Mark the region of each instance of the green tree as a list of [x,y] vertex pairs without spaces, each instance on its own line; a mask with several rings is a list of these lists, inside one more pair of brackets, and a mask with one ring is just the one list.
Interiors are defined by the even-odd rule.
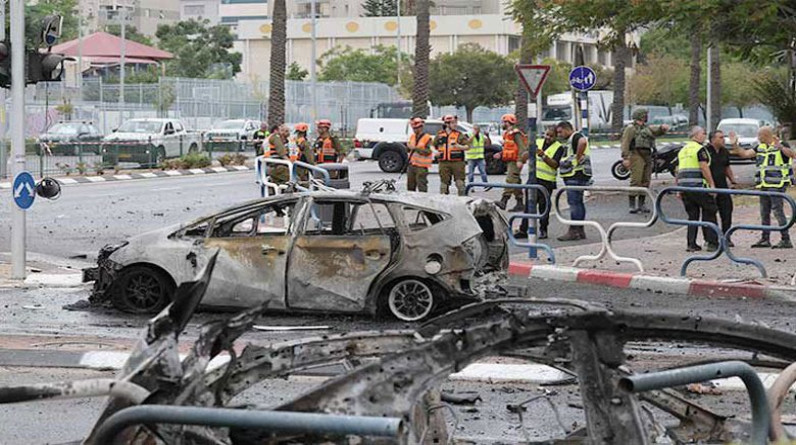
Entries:
[[499,54],[486,50],[475,44],[462,45],[454,54],[442,53],[433,59],[430,65],[430,93],[432,102],[439,105],[451,105],[465,107],[468,121],[472,122],[472,114],[474,109],[479,106],[494,107],[508,104],[513,98],[516,79],[512,62]]
[[759,96],[755,88],[756,84],[768,75],[767,71],[761,70],[747,63],[735,62],[730,62],[723,65],[721,74],[722,78],[721,83],[723,84],[721,101],[723,105],[731,105],[737,108],[742,118],[743,116],[743,108],[760,103]]
[[287,22],[287,12],[285,0],[275,0],[274,4],[271,37],[270,71],[269,90],[268,113],[268,126],[271,127],[278,125],[283,124],[285,119],[285,76],[286,64]]
[[[49,15],[56,14],[63,16],[63,24],[60,42],[68,41],[78,37],[78,29],[77,0],[41,0],[37,2],[25,2],[25,9],[26,27],[25,32],[27,45],[34,47],[42,46],[41,36],[44,18]],[[7,8],[6,20],[9,24],[10,15]],[[9,2],[5,2],[6,8]]]
[[302,81],[306,79],[310,73],[295,62],[292,62],[290,66],[288,67],[288,71],[286,77],[287,80],[298,81]]
[[[155,46],[151,38],[143,34],[134,26],[126,26],[125,33],[125,39],[131,41],[143,44],[149,46]],[[121,37],[121,26],[118,24],[109,24],[105,26],[105,31],[110,34]]]
[[[397,51],[395,47],[387,47],[380,45],[373,48],[373,54],[360,49],[354,50],[350,47],[341,48],[335,48],[323,54],[319,60],[320,69],[319,81],[344,81],[377,82],[384,83],[392,86],[396,84],[398,79],[397,64]],[[407,54],[402,54],[402,67],[409,58]]]
[[684,103],[688,101],[689,73],[687,60],[673,55],[654,53],[646,58],[645,64],[637,64],[635,74],[628,79],[627,86],[628,99],[631,103],[655,105],[672,106],[678,103]]
[[767,106],[781,123],[789,125],[790,131],[790,138],[793,139],[796,134],[796,92],[789,80],[789,76],[783,73],[774,72],[770,72],[754,82],[755,91],[760,102]]
[[229,27],[222,25],[210,26],[207,20],[202,21],[190,20],[167,25],[159,25],[156,34],[159,41],[159,47],[174,54],[175,58],[166,63],[166,73],[171,76],[197,78],[230,78],[240,71],[242,57],[240,53],[231,51],[235,38]]
[[397,16],[397,0],[366,0],[363,5],[363,9],[365,10],[364,16],[368,17]]

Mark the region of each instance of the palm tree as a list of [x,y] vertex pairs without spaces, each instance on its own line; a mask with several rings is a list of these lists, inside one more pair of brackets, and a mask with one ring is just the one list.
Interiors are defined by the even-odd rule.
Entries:
[[624,30],[617,30],[616,35],[616,39],[612,48],[614,69],[613,78],[613,87],[614,97],[612,107],[612,117],[611,128],[617,132],[621,132],[624,126],[624,111],[625,99],[626,77],[625,69],[630,57],[630,51],[626,43]]
[[[523,83],[517,80],[517,89],[515,93],[515,114],[519,127],[525,132],[527,131],[528,115],[528,106],[529,96]],[[531,43],[529,34],[526,30],[525,25],[521,36],[520,47],[520,64],[529,64],[533,62],[534,55],[531,47]],[[540,117],[541,110],[537,110],[537,117]]]
[[699,26],[695,26],[691,36],[691,50],[690,73],[689,96],[689,126],[692,127],[698,125],[698,117],[700,102],[701,59],[702,45],[702,37],[699,31]]
[[417,32],[415,54],[415,66],[414,81],[412,95],[414,116],[426,117],[430,114],[428,109],[429,89],[430,27],[430,4],[429,0],[416,0],[415,4],[415,8],[417,24]]
[[268,105],[268,127],[283,124],[285,119],[285,84],[286,62],[286,36],[287,14],[285,0],[274,0],[274,5],[271,36],[270,77],[269,85],[270,91]]

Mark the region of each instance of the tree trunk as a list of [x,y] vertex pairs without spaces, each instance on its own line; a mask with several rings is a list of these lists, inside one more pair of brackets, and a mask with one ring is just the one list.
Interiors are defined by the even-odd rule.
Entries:
[[611,127],[614,132],[621,132],[624,126],[624,119],[625,91],[626,81],[625,70],[629,57],[629,50],[625,42],[625,36],[624,32],[618,32],[619,37],[613,46],[614,72],[613,84],[614,98],[612,106],[612,118]]
[[691,37],[690,85],[689,86],[689,128],[698,125],[699,119],[700,96],[701,60],[702,41],[701,34],[698,30],[696,25]]
[[417,31],[415,54],[415,76],[412,95],[413,105],[413,116],[426,118],[430,113],[428,107],[429,89],[430,27],[430,7],[429,0],[417,0],[415,4],[416,9]]
[[[515,115],[520,129],[527,134],[528,130],[528,117],[529,111],[528,106],[529,96],[523,83],[518,78],[517,83],[517,89],[515,95]],[[530,45],[528,41],[529,37],[524,31],[521,37],[520,58],[520,64],[529,64],[533,62],[534,56],[530,50]],[[541,130],[539,126],[537,122],[537,130]],[[538,116],[541,110],[537,110]]]
[[270,69],[268,112],[268,126],[271,127],[277,125],[283,124],[285,120],[285,82],[286,60],[286,26],[287,16],[285,0],[275,0],[272,23],[271,40]]
[[465,106],[466,118],[467,122],[473,124],[473,115],[475,107],[473,107]]
[[720,47],[714,43],[717,39],[712,39],[711,60],[711,66],[709,75],[711,80],[711,96],[709,99],[711,106],[711,125],[708,131],[713,131],[717,126],[721,118],[721,109],[722,105],[721,96],[721,77],[720,54]]

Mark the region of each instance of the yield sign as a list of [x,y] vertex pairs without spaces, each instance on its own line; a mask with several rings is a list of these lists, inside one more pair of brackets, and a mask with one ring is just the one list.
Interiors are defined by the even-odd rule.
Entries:
[[551,66],[549,65],[536,65],[516,64],[515,69],[520,79],[531,96],[535,98],[538,94],[549,73]]

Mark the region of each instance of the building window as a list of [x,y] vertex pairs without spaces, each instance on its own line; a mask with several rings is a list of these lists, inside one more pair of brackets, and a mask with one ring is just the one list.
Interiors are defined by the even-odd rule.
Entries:
[[205,9],[204,5],[185,5],[184,9],[184,13],[185,15],[194,16],[200,16],[205,14]]
[[508,52],[510,53],[520,48],[520,37],[516,36],[509,36],[508,39]]

